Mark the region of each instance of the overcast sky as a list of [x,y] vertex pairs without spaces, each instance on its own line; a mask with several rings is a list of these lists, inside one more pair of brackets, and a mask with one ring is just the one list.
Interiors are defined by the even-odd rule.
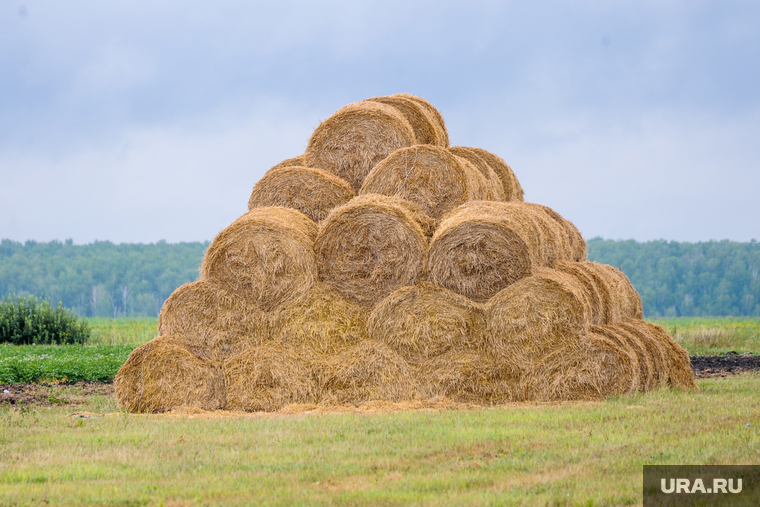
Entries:
[[134,1],[0,1],[0,238],[45,241],[53,240],[137,242],[208,240],[245,211],[252,187],[271,165],[303,152],[313,128],[342,105],[373,96],[406,92],[427,98],[443,112],[453,145],[479,146],[499,154],[514,168],[528,200],[551,206],[576,224],[586,238],[696,240],[760,238],[760,2],[643,1],[629,2],[352,2]]

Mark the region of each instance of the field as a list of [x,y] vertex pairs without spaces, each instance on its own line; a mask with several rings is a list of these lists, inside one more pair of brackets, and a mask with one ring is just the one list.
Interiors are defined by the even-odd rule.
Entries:
[[673,336],[676,341],[688,351],[690,355],[711,355],[724,354],[730,352],[760,354],[760,318],[734,317],[702,317],[698,318],[676,318],[651,320],[661,325]]

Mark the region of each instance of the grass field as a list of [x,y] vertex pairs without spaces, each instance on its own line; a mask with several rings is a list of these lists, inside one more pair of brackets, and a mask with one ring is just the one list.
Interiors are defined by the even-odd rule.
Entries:
[[88,345],[131,345],[134,347],[138,346],[157,336],[157,318],[88,318],[87,321],[91,330],[91,334]]
[[659,319],[651,320],[661,325],[673,336],[676,341],[688,351],[690,355],[717,355],[729,352],[760,354],[760,318],[734,317],[703,317],[695,318],[681,317],[683,318]]

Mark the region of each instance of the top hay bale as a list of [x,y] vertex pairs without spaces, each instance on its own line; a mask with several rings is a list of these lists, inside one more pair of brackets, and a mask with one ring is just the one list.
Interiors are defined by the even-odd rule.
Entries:
[[201,266],[201,279],[209,280],[263,310],[271,311],[306,292],[317,281],[317,271],[313,248],[316,231],[316,224],[300,212],[283,207],[265,207],[255,209],[242,216],[217,235],[207,251]]
[[355,191],[359,190],[365,178],[372,168],[394,151],[401,148],[414,145],[416,140],[413,128],[400,112],[394,107],[376,102],[366,101],[347,105],[339,110],[317,127],[310,138],[305,154],[306,166],[322,169],[332,173],[348,182]]
[[445,122],[443,117],[439,110],[426,100],[418,96],[404,93],[400,93],[392,96],[407,98],[417,103],[435,120],[434,124],[437,132],[437,137],[439,141],[438,145],[444,147],[449,147],[449,138]]
[[[419,97],[409,96],[405,94],[398,94],[394,95],[370,98],[368,101],[376,102],[392,106],[398,110],[408,120],[414,131],[416,140],[416,144],[428,144],[446,147],[448,146],[448,137],[441,117],[440,124],[437,116],[433,113],[434,107]],[[423,104],[427,104],[428,108]]]

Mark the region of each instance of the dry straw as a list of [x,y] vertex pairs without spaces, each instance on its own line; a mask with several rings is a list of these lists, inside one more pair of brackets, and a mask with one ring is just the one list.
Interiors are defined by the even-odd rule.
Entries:
[[275,317],[271,333],[273,341],[291,350],[297,351],[304,356],[336,355],[348,347],[366,339],[366,310],[358,305],[344,298],[330,285],[323,283],[317,283],[301,298],[280,310]]
[[277,164],[270,169],[270,171],[286,167],[306,166],[306,159],[305,155],[299,155],[299,156],[287,159]]
[[441,146],[445,146],[446,138],[441,137],[440,129],[437,118],[420,102],[411,98],[399,94],[395,95],[370,98],[369,101],[377,102],[391,106],[398,110],[407,120],[410,124],[415,134],[416,144],[428,144]]
[[449,350],[462,350],[469,347],[477,347],[481,341],[486,322],[483,308],[467,298],[442,287],[426,282],[421,282],[415,285],[400,288],[381,301],[373,310],[368,320],[367,328],[370,338],[385,343],[410,363],[418,363],[439,355]]
[[313,249],[313,242],[316,235],[316,224],[300,212],[283,207],[265,207],[252,210],[238,219],[220,233],[209,246],[201,267],[201,278],[209,280],[221,286],[228,291],[265,311],[273,310],[307,291],[317,279],[317,272]]
[[368,175],[359,194],[373,193],[403,198],[416,204],[428,215],[434,218],[439,218],[456,207],[468,201],[489,199],[492,195],[488,182],[484,176],[471,165],[440,147],[427,145],[420,145],[397,150],[379,163]]
[[643,306],[639,295],[626,275],[621,271],[609,265],[598,263],[591,264],[600,274],[600,278],[602,278],[609,288],[613,314],[612,318],[615,320],[624,318],[643,319]]
[[399,97],[406,98],[415,102],[422,107],[429,117],[432,118],[436,133],[436,145],[444,147],[449,147],[449,138],[444,119],[440,111],[429,102],[421,97],[404,93],[393,95],[390,97]]
[[273,411],[294,403],[307,403],[315,401],[315,386],[311,362],[285,347],[271,342],[260,346],[252,347],[228,359],[223,366],[227,390],[227,408],[231,410],[254,411]]
[[371,194],[358,196],[342,206],[334,209],[321,224],[315,247],[320,279],[331,285],[345,297],[364,306],[372,306],[399,287],[414,284],[422,279],[425,273],[425,261],[427,253],[427,240],[423,229],[406,207],[400,204],[397,199]]
[[460,158],[468,161],[489,181],[493,194],[490,200],[503,201],[507,201],[504,191],[504,187],[499,176],[489,164],[471,148],[459,146],[449,148],[449,152]]
[[595,334],[603,336],[616,343],[621,347],[626,348],[633,353],[636,358],[639,371],[639,389],[642,391],[648,391],[657,388],[659,379],[656,373],[651,353],[648,350],[645,343],[640,340],[636,335],[621,327],[613,324],[614,325],[591,326],[590,331]]
[[533,203],[526,203],[538,210],[542,211],[551,218],[560,229],[568,241],[571,252],[571,259],[579,262],[586,260],[587,250],[586,243],[582,236],[573,223],[567,220],[554,210],[546,206]]
[[280,206],[295,209],[304,214],[317,223],[325,218],[330,210],[350,200],[355,194],[350,185],[340,178],[326,171],[304,167],[283,167],[276,169],[270,169],[254,186],[248,205],[249,211],[259,207]]
[[223,361],[250,346],[261,343],[268,338],[268,316],[262,311],[245,304],[242,298],[236,298],[222,289],[206,281],[196,281],[182,286],[175,290],[165,302],[160,313],[158,327],[159,335],[172,336],[190,348],[204,351],[217,361]]
[[504,190],[505,200],[510,201],[524,201],[524,192],[516,176],[511,168],[498,156],[481,148],[473,147],[469,149],[486,161],[491,168],[495,171],[502,183]]
[[306,166],[322,169],[332,173],[348,182],[355,191],[359,190],[365,178],[371,169],[395,150],[415,144],[415,135],[412,127],[400,112],[394,107],[376,102],[365,101],[347,105],[335,113],[316,128],[309,141],[305,154]]
[[217,363],[211,361],[203,355],[203,351],[196,349],[192,351],[179,340],[166,336],[160,336],[134,350],[115,376],[114,383],[118,406],[131,412],[164,412],[183,407],[199,408],[205,410],[213,410],[225,408],[225,390],[224,379]]
[[635,319],[624,319],[615,322],[614,326],[634,336],[640,340],[652,360],[654,380],[652,389],[667,384],[670,375],[669,360],[667,346],[661,340],[659,336],[653,335],[649,329],[639,325],[642,321]]

